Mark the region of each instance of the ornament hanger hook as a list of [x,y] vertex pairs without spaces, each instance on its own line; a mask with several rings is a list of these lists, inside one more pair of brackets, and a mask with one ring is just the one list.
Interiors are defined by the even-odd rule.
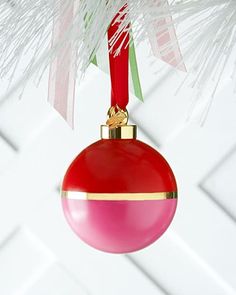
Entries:
[[129,117],[128,112],[125,108],[125,110],[121,109],[117,104],[115,106],[111,106],[108,111],[107,116],[108,114],[108,118],[106,122],[106,125],[111,129],[127,125]]

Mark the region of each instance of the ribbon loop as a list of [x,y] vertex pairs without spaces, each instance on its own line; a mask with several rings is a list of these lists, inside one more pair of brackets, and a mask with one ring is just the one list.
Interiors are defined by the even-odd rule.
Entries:
[[[123,20],[126,16],[124,13],[120,19],[120,15],[126,6],[125,4],[114,18],[108,30],[108,40],[109,56],[110,66],[111,88],[111,106],[117,107],[116,105],[123,110],[125,110],[128,103],[129,97],[129,37],[129,25],[127,26],[127,30],[124,30],[118,35],[120,22],[117,20],[119,19]],[[110,42],[115,38],[116,38],[115,42]],[[112,46],[111,43],[115,43]]]

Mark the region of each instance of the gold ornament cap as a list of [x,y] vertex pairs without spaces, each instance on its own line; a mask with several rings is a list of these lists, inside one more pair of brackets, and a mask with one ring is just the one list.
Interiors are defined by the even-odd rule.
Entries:
[[128,125],[112,128],[106,125],[101,125],[101,138],[104,139],[136,139],[137,135],[137,126],[135,125]]
[[101,125],[101,138],[104,139],[136,139],[137,135],[137,126],[135,125],[127,125],[129,116],[128,115],[128,111],[126,110],[121,109],[117,104],[116,106],[112,106],[108,111],[107,116],[108,114],[108,120],[107,118],[106,125]]

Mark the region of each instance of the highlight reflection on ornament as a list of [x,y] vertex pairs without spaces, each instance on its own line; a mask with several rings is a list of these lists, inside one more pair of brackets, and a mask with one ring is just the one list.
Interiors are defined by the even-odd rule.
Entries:
[[129,253],[143,248],[154,242],[163,234],[170,224],[174,216],[177,203],[177,187],[174,175],[166,160],[155,150],[146,144],[136,139],[136,125],[125,125],[110,129],[109,126],[101,126],[102,139],[89,146],[78,155],[67,170],[62,187],[62,204],[66,219],[73,230],[82,240],[93,247],[103,251],[114,253]]

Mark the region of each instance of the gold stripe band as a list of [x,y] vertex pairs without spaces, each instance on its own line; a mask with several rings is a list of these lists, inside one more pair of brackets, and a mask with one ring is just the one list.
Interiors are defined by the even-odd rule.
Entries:
[[91,193],[75,191],[62,191],[61,195],[63,199],[64,198],[76,200],[92,200],[113,201],[121,201],[125,200],[136,201],[157,200],[173,199],[177,199],[177,192],[167,192],[145,193]]

